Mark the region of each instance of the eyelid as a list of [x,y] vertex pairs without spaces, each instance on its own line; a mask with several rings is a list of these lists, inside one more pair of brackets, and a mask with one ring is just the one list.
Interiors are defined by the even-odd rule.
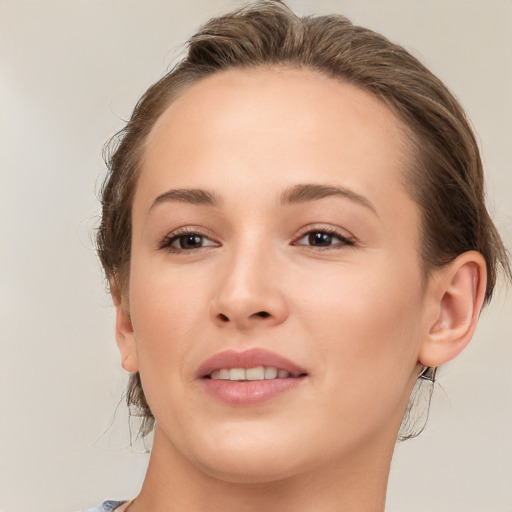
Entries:
[[[292,245],[298,245],[304,247],[311,247],[317,250],[324,250],[335,249],[341,247],[353,246],[357,244],[357,239],[350,233],[343,229],[331,226],[321,225],[309,225],[300,229],[299,235],[292,241]],[[327,233],[340,239],[344,243],[340,244],[334,244],[330,246],[320,247],[322,246],[313,246],[305,244],[299,244],[298,242],[307,235],[316,232]]]
[[[164,250],[177,253],[180,252],[190,252],[197,251],[211,247],[218,247],[222,244],[216,240],[206,229],[195,226],[183,226],[173,230],[160,239],[158,243],[158,248]],[[212,244],[194,249],[184,249],[172,247],[172,243],[179,238],[190,234],[194,234],[213,242]]]

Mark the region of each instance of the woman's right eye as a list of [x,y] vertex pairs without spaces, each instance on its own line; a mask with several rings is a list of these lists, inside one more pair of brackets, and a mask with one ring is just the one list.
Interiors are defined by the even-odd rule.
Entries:
[[216,246],[219,245],[202,234],[190,232],[191,233],[178,234],[167,236],[161,245],[161,249],[166,249],[172,252],[190,251],[191,250],[212,246]]

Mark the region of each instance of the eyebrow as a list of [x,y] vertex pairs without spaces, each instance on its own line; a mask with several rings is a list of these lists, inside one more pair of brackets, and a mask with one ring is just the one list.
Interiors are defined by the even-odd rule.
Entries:
[[158,196],[153,202],[150,208],[150,210],[159,204],[167,202],[182,202],[195,205],[200,205],[215,206],[219,204],[220,200],[214,192],[201,189],[171,189]]
[[[345,187],[332,185],[312,184],[298,184],[282,192],[279,198],[279,203],[284,205],[289,204],[298,204],[317,200],[332,196],[336,196],[348,199],[370,210],[378,216],[378,214],[373,204],[365,197]],[[220,198],[212,191],[201,189],[172,189],[165,192],[158,196],[151,205],[150,210],[159,204],[167,202],[182,202],[194,205],[219,206],[220,202]]]
[[378,216],[377,210],[371,202],[365,197],[345,187],[332,185],[312,184],[299,184],[283,192],[280,197],[280,204],[295,204],[318,200],[327,197],[336,196],[348,199],[370,210]]

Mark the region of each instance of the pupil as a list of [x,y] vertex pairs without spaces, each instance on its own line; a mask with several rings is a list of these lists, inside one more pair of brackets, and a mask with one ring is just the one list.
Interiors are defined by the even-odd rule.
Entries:
[[332,235],[328,233],[316,232],[315,233],[311,233],[309,236],[309,240],[308,240],[311,245],[322,246],[327,246],[331,244],[332,240]]
[[202,238],[201,236],[193,234],[190,234],[185,236],[180,239],[180,244],[181,248],[185,249],[188,248],[196,248],[201,246]]

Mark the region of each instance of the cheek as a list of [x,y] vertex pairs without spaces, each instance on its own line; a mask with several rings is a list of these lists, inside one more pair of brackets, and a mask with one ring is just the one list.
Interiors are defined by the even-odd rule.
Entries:
[[308,273],[303,273],[304,279],[294,278],[295,287],[290,293],[299,309],[297,316],[307,318],[329,338],[337,338],[342,345],[357,341],[357,348],[363,350],[383,345],[387,338],[389,343],[398,343],[406,336],[411,335],[418,323],[417,321],[423,307],[423,293],[420,286],[420,275],[418,266],[399,259],[388,264],[386,260],[374,259],[366,264],[357,264],[320,268]]
[[[327,403],[326,407],[339,412],[343,417],[347,411],[358,412],[353,416],[360,418],[364,415],[389,415],[408,395],[412,372],[416,364],[421,336],[421,313],[423,306],[423,296],[418,286],[416,271],[408,272],[405,266],[395,268],[393,272],[386,271],[387,265],[379,266],[377,262],[369,272],[361,272],[354,268],[336,272],[317,282],[313,288],[309,287],[308,300],[304,300],[300,315],[303,327],[315,341],[316,353],[321,358],[316,366],[319,372],[318,379],[330,392],[323,395]],[[368,420],[368,425],[377,423]],[[296,291],[298,297],[302,292]]]
[[[208,304],[205,287],[201,278],[195,273],[172,272],[164,267],[159,269],[154,265],[139,265],[134,262],[130,287],[130,306],[141,374],[145,373],[157,381],[172,368],[173,379],[180,377],[181,367],[180,363],[188,352],[194,348],[189,340],[199,339],[204,326],[204,320],[208,318]],[[169,380],[169,375],[164,376]],[[144,372],[147,367],[149,371]]]

